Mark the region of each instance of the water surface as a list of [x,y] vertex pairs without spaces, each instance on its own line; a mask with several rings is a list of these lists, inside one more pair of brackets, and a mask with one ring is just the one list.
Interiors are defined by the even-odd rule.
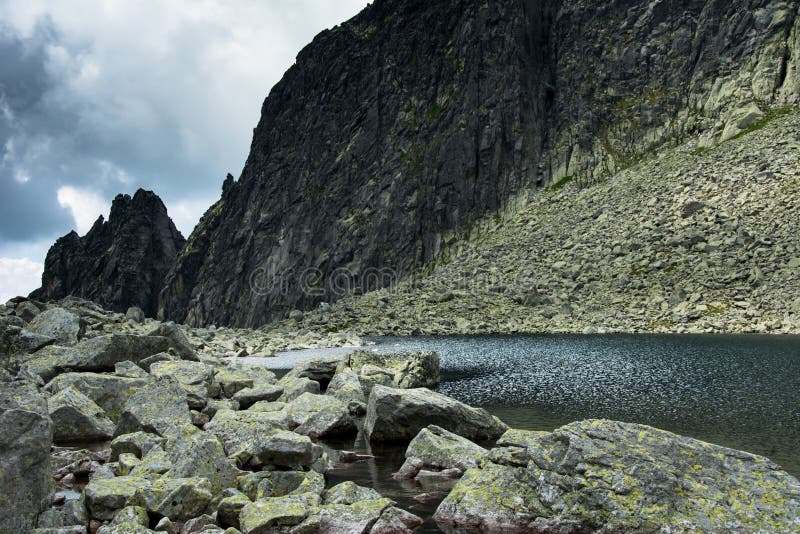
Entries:
[[[470,336],[377,338],[369,349],[383,352],[433,350],[441,355],[442,382],[438,391],[472,405],[486,408],[512,427],[535,430],[551,430],[566,423],[587,418],[604,418],[647,424],[707,441],[767,456],[796,477],[800,472],[800,336],[724,335],[543,335],[535,336]],[[428,518],[437,503],[420,504],[412,499],[427,489],[397,484],[389,476],[402,462],[403,450],[373,450],[360,438],[351,445],[358,450],[375,452],[377,460],[343,467],[331,474],[332,481],[357,480],[397,500],[402,506]],[[329,351],[305,351],[271,358],[270,365],[283,369],[313,355],[342,353],[342,348]],[[436,528],[428,521],[425,530],[433,532]]]

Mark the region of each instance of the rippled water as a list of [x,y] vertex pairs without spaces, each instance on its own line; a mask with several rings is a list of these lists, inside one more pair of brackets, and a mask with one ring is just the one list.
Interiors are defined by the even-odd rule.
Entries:
[[[467,403],[486,408],[513,427],[536,430],[551,430],[568,422],[589,418],[606,418],[647,424],[711,442],[764,455],[797,477],[800,472],[800,338],[750,335],[601,335],[544,335],[540,336],[512,336],[379,338],[372,349],[384,352],[434,350],[441,354],[442,382],[437,390]],[[331,481],[356,480],[374,488],[428,519],[438,502],[419,504],[412,497],[428,490],[418,486],[397,484],[389,476],[402,462],[403,450],[371,448],[360,438],[346,447],[376,454],[376,460],[341,468],[330,475]],[[321,355],[319,350],[279,356],[271,362],[274,367],[288,367],[312,355]],[[425,532],[435,532],[436,527],[427,521]],[[342,353],[340,348],[327,353]]]

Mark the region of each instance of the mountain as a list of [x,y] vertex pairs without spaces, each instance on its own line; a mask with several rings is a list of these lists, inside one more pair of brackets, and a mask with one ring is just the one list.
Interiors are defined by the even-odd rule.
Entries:
[[369,289],[417,271],[469,232],[474,222],[493,214],[501,221],[524,208],[548,186],[569,180],[587,187],[662,150],[696,138],[702,147],[712,147],[743,132],[776,107],[798,101],[800,48],[798,3],[774,0],[621,0],[598,3],[581,0],[442,0],[377,0],[354,18],[317,36],[266,98],[247,161],[239,180],[226,180],[221,198],[203,217],[167,279],[160,298],[159,317],[193,324],[261,325],[296,308],[311,309],[318,302]]
[[90,299],[111,310],[125,312],[131,306],[139,306],[148,317],[154,317],[157,310],[159,292],[163,285],[165,276],[175,263],[178,255],[185,245],[185,240],[168,216],[166,208],[159,197],[151,191],[139,190],[133,195],[117,195],[112,204],[108,221],[101,216],[83,238],[73,231],[57,240],[47,253],[41,287],[32,293],[30,297],[40,300],[57,300],[69,295]]

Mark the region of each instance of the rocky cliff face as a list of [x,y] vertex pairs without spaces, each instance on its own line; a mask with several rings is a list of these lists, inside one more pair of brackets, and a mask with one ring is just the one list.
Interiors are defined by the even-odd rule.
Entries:
[[51,248],[47,254],[41,288],[32,293],[32,298],[43,300],[55,300],[71,295],[92,300],[110,309],[124,312],[129,306],[139,306],[151,317],[156,314],[159,290],[163,285],[165,275],[174,264],[177,256],[184,246],[185,240],[172,222],[162,201],[152,192],[139,189],[134,196],[118,195],[113,202],[107,222],[101,216],[86,235],[81,237],[74,231],[59,239]]
[[407,275],[436,256],[456,235],[480,217],[524,204],[543,186],[568,176],[587,183],[629,166],[659,148],[699,134],[707,146],[732,137],[762,118],[770,106],[798,100],[798,3],[770,0],[611,1],[599,4],[577,0],[522,1],[464,1],[378,0],[355,18],[316,37],[266,99],[247,163],[238,182],[227,181],[221,199],[206,215],[189,240],[188,253],[179,260],[162,294],[159,316],[195,324],[224,323],[248,326],[260,325],[296,307],[306,308],[352,289],[368,289],[393,279],[384,269]]

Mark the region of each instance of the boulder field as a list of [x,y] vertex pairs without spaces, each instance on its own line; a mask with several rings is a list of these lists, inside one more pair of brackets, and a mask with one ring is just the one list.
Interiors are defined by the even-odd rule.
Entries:
[[[111,314],[82,301],[70,300],[55,306],[24,300],[3,308],[4,337],[17,349],[6,353],[0,377],[0,485],[0,531],[45,534],[109,534],[167,532],[176,534],[347,533],[411,533],[425,522],[448,532],[645,532],[738,531],[787,532],[800,530],[800,483],[766,458],[717,446],[642,425],[602,420],[577,421],[550,432],[512,429],[483,409],[472,407],[434,391],[439,381],[439,358],[435,353],[384,354],[362,349],[348,356],[307,359],[280,378],[264,365],[264,358],[240,358],[228,350],[216,352],[222,343],[210,333],[142,319],[137,313]],[[439,480],[440,494],[419,494],[418,501],[441,501],[432,517],[421,517],[371,488],[331,477],[331,470],[347,463],[378,460],[337,446],[360,433],[377,448],[388,441],[405,447],[405,461],[393,477],[407,485]],[[37,350],[20,351],[16,339],[37,319],[35,327],[52,341]],[[262,334],[254,333],[239,344],[251,343]],[[226,331],[221,338],[235,343],[235,336]]]

